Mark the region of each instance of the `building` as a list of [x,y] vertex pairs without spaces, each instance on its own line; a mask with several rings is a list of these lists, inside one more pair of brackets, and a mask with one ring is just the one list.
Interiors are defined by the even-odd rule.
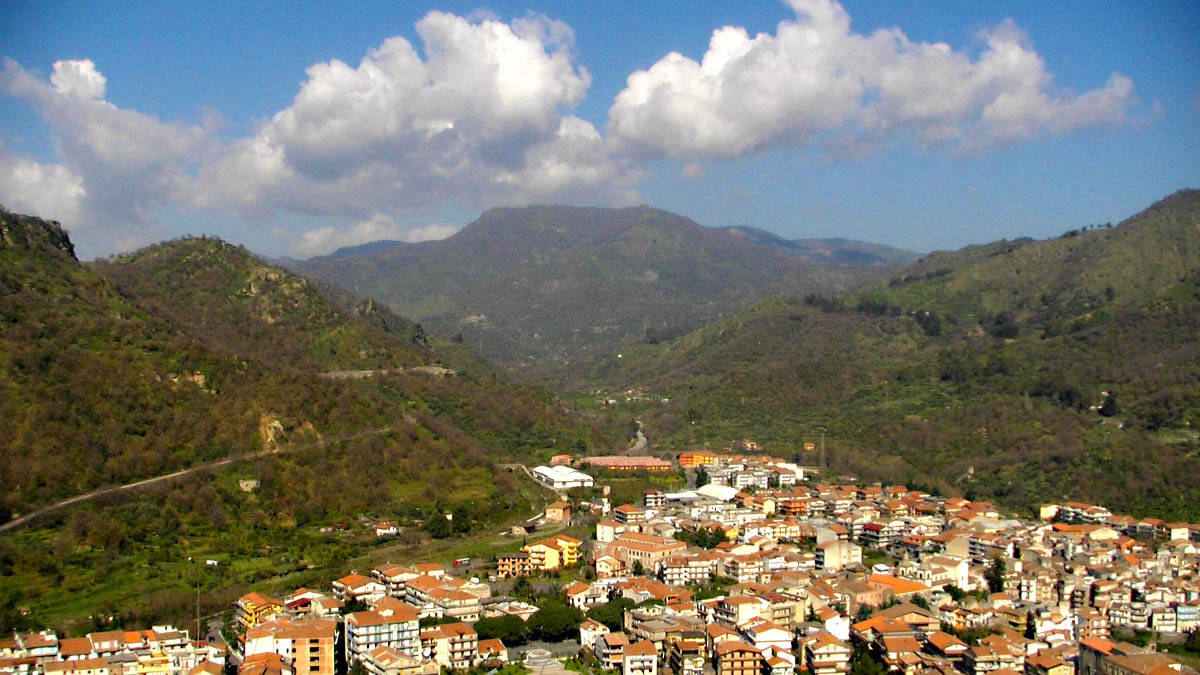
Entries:
[[582,487],[593,487],[594,481],[592,477],[582,472],[565,465],[557,465],[553,466],[537,466],[531,472],[532,477],[539,482],[555,490],[563,490]]
[[808,672],[814,675],[833,675],[850,672],[850,661],[853,650],[844,642],[827,632],[821,631],[809,635],[800,639],[800,646],[803,653],[803,663]]
[[468,669],[479,661],[478,636],[473,629],[462,623],[452,623],[432,627],[419,632],[423,659],[435,661],[439,666],[452,669]]
[[250,628],[245,635],[244,657],[248,658],[256,654],[275,654],[288,664],[295,675],[334,675],[334,646],[336,630],[336,622],[329,620],[309,619],[300,621],[273,620]]
[[497,561],[496,576],[501,579],[506,578],[522,576],[526,576],[532,573],[534,569],[531,560],[531,556],[529,552],[523,550],[518,552],[501,554],[497,556]]
[[530,568],[534,570],[548,571],[572,566],[579,562],[579,548],[580,540],[564,535],[558,535],[526,545],[521,550],[529,554]]
[[825,570],[835,571],[851,565],[862,565],[862,548],[858,545],[851,542],[838,539],[833,539],[817,545],[815,553],[815,560],[817,568]]
[[707,465],[712,465],[716,464],[717,458],[715,454],[702,452],[683,452],[678,459],[679,465],[684,468],[689,468]]
[[570,520],[571,509],[569,504],[564,501],[560,500],[545,507],[545,517],[548,521],[555,522],[564,522]]
[[704,632],[696,630],[671,631],[666,637],[666,666],[672,675],[703,675],[705,662],[706,642]]
[[273,618],[282,611],[283,605],[280,601],[257,592],[249,592],[238,599],[235,603],[234,621],[238,632],[243,633],[249,628],[260,624]]
[[614,471],[640,471],[661,472],[670,471],[672,467],[671,462],[648,456],[595,456],[581,458],[576,462],[582,466],[589,466]]
[[345,618],[345,662],[349,664],[361,659],[369,652],[379,646],[386,646],[414,657],[420,655],[419,621],[417,609],[392,598],[388,598],[377,605],[377,610],[352,613]]
[[713,648],[714,656],[713,663],[716,675],[762,675],[764,664],[764,660],[759,650],[740,640],[731,640],[717,643]]
[[653,642],[646,640],[641,641],[626,645],[623,647],[622,675],[657,675],[657,651]]

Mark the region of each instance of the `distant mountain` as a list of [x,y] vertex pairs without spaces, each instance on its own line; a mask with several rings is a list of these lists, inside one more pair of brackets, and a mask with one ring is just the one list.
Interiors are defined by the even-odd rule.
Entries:
[[647,207],[617,209],[535,206],[491,209],[474,222],[446,240],[417,243],[375,242],[293,265],[296,271],[377,299],[436,333],[459,336],[490,358],[519,363],[537,359],[568,359],[633,343],[671,338],[770,295],[837,292],[887,272],[877,264],[904,257],[904,252],[846,242],[813,244],[787,241],[754,229],[709,229],[683,217]]
[[[453,511],[455,531],[479,529],[527,517],[540,497],[494,462],[546,458],[557,449],[587,450],[592,433],[543,389],[513,383],[462,346],[438,339],[374,303],[313,283],[217,239],[182,239],[95,264],[79,264],[59,224],[0,211],[0,522],[94,490],[203,467],[188,478],[67,506],[0,537],[0,632],[116,612],[143,624],[184,618],[195,609],[195,556],[240,562],[204,577],[203,586],[218,596],[279,575],[301,573],[325,579],[375,542],[374,536],[326,537],[320,527],[372,518],[396,520],[419,542],[421,522]],[[329,371],[375,371],[370,377],[332,378]],[[217,468],[212,462],[231,457],[243,459]],[[228,607],[228,597],[206,612]]]
[[862,266],[877,265],[901,265],[913,262],[919,258],[921,254],[915,252],[883,245],[857,241],[843,238],[801,239],[789,240],[767,231],[745,226],[730,226],[721,229],[759,244],[790,252],[811,262],[816,263]]
[[1095,500],[1139,515],[1200,520],[1200,211],[1200,191],[1185,189],[1112,228],[1073,230],[1055,239],[1007,241],[926,256],[878,284],[847,293],[767,300],[747,311],[664,344],[627,349],[622,360],[601,359],[575,367],[577,389],[645,387],[669,401],[634,411],[660,449],[724,446],[745,438],[814,464],[818,458],[799,449],[825,434],[833,471],[995,499],[1015,507],[1062,499]]

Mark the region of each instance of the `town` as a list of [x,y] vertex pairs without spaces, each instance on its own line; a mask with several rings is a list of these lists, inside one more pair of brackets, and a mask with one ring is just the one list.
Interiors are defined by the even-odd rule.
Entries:
[[[1069,502],[1043,505],[1037,519],[1010,517],[988,502],[936,496],[901,485],[868,485],[814,478],[810,469],[770,456],[686,452],[673,462],[651,457],[554,457],[550,464],[528,470],[529,477],[559,494],[534,525],[518,526],[522,543],[488,561],[407,561],[348,572],[321,590],[298,588],[282,597],[252,591],[238,599],[223,641],[167,626],[65,637],[46,630],[0,639],[0,672],[16,675],[331,675],[346,671],[376,675],[432,675],[443,671],[705,675],[827,675],[852,672],[1086,674],[1195,672],[1186,662],[1200,645],[1200,525],[1115,514],[1102,506]],[[613,504],[590,471],[660,473],[679,469],[697,486],[675,492],[647,489],[639,503]],[[589,537],[550,533],[549,524],[587,523]]]

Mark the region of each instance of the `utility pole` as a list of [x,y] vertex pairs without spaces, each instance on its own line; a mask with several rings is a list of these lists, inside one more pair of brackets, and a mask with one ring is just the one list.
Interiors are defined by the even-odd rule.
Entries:
[[818,427],[821,433],[819,450],[820,454],[820,458],[819,463],[822,468],[827,468],[827,463],[825,439],[826,427]]

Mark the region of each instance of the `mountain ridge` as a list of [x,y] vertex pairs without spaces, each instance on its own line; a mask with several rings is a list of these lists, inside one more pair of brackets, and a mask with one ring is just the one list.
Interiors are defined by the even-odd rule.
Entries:
[[376,244],[294,264],[293,270],[380,300],[398,312],[445,335],[460,335],[488,357],[511,363],[529,363],[531,359],[568,361],[579,354],[602,352],[637,341],[666,339],[773,293],[842,290],[887,269],[886,265],[863,267],[814,263],[792,249],[721,229],[705,227],[688,218],[646,206],[611,209],[591,207],[533,206],[493,208],[448,239],[416,243]]

